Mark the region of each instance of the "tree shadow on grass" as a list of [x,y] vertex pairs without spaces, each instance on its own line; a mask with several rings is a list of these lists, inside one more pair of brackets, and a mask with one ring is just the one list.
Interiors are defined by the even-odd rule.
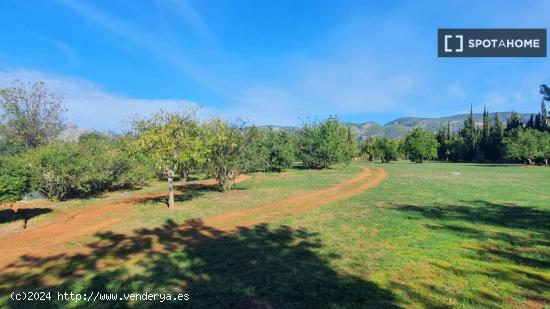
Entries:
[[16,213],[11,209],[4,209],[0,210],[0,224],[9,223],[21,220],[23,221],[23,228],[26,228],[29,220],[33,218],[53,211],[51,208],[19,208]]
[[[525,291],[512,292],[510,296],[527,299],[543,304],[550,304],[550,280],[543,274],[548,274],[550,270],[550,212],[539,208],[509,204],[501,204],[478,200],[464,202],[466,206],[444,205],[421,206],[413,205],[397,205],[396,210],[412,214],[411,219],[429,218],[431,222],[424,225],[436,233],[457,235],[465,240],[476,240],[470,245],[460,249],[464,258],[474,260],[479,266],[471,268],[463,265],[434,265],[441,270],[471,278],[482,276],[513,284],[520,287]],[[475,292],[475,297],[458,296],[458,301],[466,302],[491,307],[498,307],[502,304],[503,300],[480,290]],[[416,299],[420,297],[402,287],[397,287]]]
[[[180,203],[193,200],[193,199],[198,198],[209,192],[220,192],[215,184],[189,183],[175,186],[175,194],[174,198],[176,203]],[[147,198],[140,202],[143,204],[165,204],[168,208],[168,195],[159,197],[151,198]]]
[[[109,232],[96,234],[98,240],[87,245],[89,252],[85,254],[63,254],[47,257],[23,256],[0,274],[0,294],[5,295],[14,290],[70,291],[84,293],[98,292],[103,293],[187,293],[191,296],[188,302],[168,302],[162,303],[151,301],[134,302],[122,300],[107,302],[94,302],[93,307],[135,307],[146,308],[171,307],[218,308],[286,308],[357,307],[396,307],[394,295],[373,283],[354,276],[338,273],[329,266],[329,262],[340,257],[318,253],[323,246],[318,236],[303,229],[294,229],[284,226],[274,229],[262,224],[251,228],[239,228],[237,232],[229,233],[206,226],[199,220],[191,220],[181,226],[169,220],[163,226],[152,229],[139,229],[128,235]],[[4,306],[10,308],[29,304],[9,300]],[[68,304],[58,300],[47,303],[49,307],[62,307]],[[90,303],[82,302],[72,305],[89,307]]]

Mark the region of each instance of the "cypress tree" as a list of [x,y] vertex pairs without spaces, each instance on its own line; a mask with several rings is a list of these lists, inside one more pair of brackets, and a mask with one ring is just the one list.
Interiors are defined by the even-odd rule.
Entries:
[[464,127],[460,130],[459,134],[463,139],[466,147],[465,156],[464,160],[469,161],[473,161],[476,157],[477,152],[478,152],[477,131],[473,114],[473,109],[471,105],[470,113],[468,117],[464,121]]
[[493,161],[502,161],[504,154],[504,146],[503,142],[504,138],[504,127],[502,122],[498,114],[499,113],[495,113],[493,126],[491,127],[490,134],[490,159]]
[[543,118],[541,113],[540,113],[536,115],[533,128],[540,131],[544,131],[545,129],[543,125]]
[[449,140],[450,136],[449,131],[450,131],[449,127],[449,123],[448,121],[447,127],[440,126],[440,128],[436,135],[436,138],[438,142],[438,159],[441,160],[447,161],[448,160],[447,147],[446,148],[448,139]]
[[523,128],[523,122],[522,120],[516,112],[511,112],[510,118],[508,119],[505,131],[507,131],[507,132],[517,128]]
[[488,159],[490,155],[489,153],[490,151],[490,121],[489,114],[484,106],[483,121],[483,125],[481,135],[481,141],[480,145],[483,156],[484,159]]
[[534,114],[531,114],[530,118],[526,124],[526,128],[535,128],[535,125]]

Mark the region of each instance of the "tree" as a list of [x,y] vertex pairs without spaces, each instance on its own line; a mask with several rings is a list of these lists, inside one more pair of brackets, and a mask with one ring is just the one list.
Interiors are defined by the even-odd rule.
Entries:
[[535,122],[535,118],[534,114],[531,114],[529,119],[525,125],[526,128],[534,129],[536,127]]
[[357,150],[357,145],[355,133],[352,131],[350,127],[347,127],[346,137],[346,141],[347,147],[346,156],[351,160],[355,157],[356,157],[358,149]]
[[422,163],[423,161],[432,159],[437,157],[437,150],[438,144],[435,136],[431,133],[421,128],[417,127],[410,131],[405,138],[404,147],[407,154],[410,160],[417,163]]
[[379,158],[377,145],[377,139],[375,138],[366,138],[360,146],[360,152],[361,156],[366,157],[368,161],[373,161],[374,159]]
[[489,154],[489,159],[493,161],[499,161],[503,159],[504,153],[504,147],[503,143],[504,135],[504,127],[502,122],[499,117],[498,113],[495,113],[493,126],[492,126],[490,131]]
[[547,137],[546,133],[530,129],[515,129],[509,136],[505,138],[506,152],[506,158],[514,160],[523,160],[530,165],[533,164],[536,159],[543,159],[545,156],[545,146]]
[[247,164],[244,167],[247,172],[261,171],[265,171],[270,168],[269,163],[269,149],[266,144],[266,135],[264,131],[254,126],[248,127],[244,127],[245,124],[242,124],[240,129],[243,133],[244,143],[242,151],[243,151],[243,155],[247,158],[244,162]]
[[330,117],[325,122],[305,124],[299,132],[298,153],[299,158],[302,162],[303,166],[310,168],[322,169],[327,168],[334,164],[341,163],[345,163],[351,160],[349,153],[350,146],[347,142],[347,129],[341,125],[336,117]]
[[451,136],[450,124],[448,121],[447,124],[444,128],[442,125],[436,135],[436,138],[438,142],[438,158],[439,160],[448,161],[449,159],[449,154],[450,156],[449,150],[447,146],[447,142],[450,140]]
[[279,172],[291,166],[295,158],[295,148],[296,142],[293,133],[284,130],[276,131],[270,129],[266,134],[265,147],[268,151],[268,163],[271,170]]
[[21,143],[27,147],[34,148],[38,146],[47,144],[61,132],[65,124],[63,114],[66,110],[64,107],[64,99],[60,96],[51,92],[42,81],[26,84],[21,82],[15,81],[13,86],[0,90],[1,127],[3,135],[9,140],[15,143]]
[[466,157],[467,147],[462,137],[458,135],[452,135],[450,139],[445,142],[445,146],[448,151],[449,160],[456,162],[463,160]]
[[399,155],[398,146],[397,142],[384,137],[376,138],[376,147],[378,150],[378,156],[382,163],[387,163],[397,160]]
[[167,180],[168,184],[168,207],[171,208],[175,207],[173,182],[178,172],[182,174],[178,176],[183,180],[186,179],[191,169],[195,166],[203,163],[207,160],[208,150],[206,146],[206,139],[200,126],[195,117],[195,110],[189,106],[181,112],[170,112],[164,111],[154,114],[151,118],[142,120],[136,120],[133,124],[136,149],[144,153],[155,165],[158,170],[163,173]]
[[21,160],[15,157],[0,157],[0,204],[7,204],[15,212],[14,208],[12,207],[14,202],[21,200],[24,194],[30,191],[31,187],[31,178],[27,168],[26,168]]
[[464,120],[464,124],[463,128],[459,131],[459,135],[463,138],[466,148],[466,151],[464,159],[468,161],[474,161],[478,156],[478,149],[479,144],[478,131],[475,124],[475,120],[473,115],[473,111],[472,106],[470,112],[469,117]]
[[521,118],[516,112],[512,111],[509,118],[508,119],[506,127],[505,132],[509,132],[512,130],[519,128],[523,128],[523,122]]
[[483,160],[487,160],[489,158],[490,154],[490,131],[491,129],[489,113],[487,112],[486,108],[484,108],[483,117],[483,125],[481,130],[480,139],[480,148],[482,154]]
[[216,179],[221,190],[226,191],[230,190],[234,185],[236,177],[245,171],[247,166],[246,145],[246,140],[242,128],[232,127],[227,122],[220,119],[215,119],[207,124],[209,154],[207,162],[207,172]]

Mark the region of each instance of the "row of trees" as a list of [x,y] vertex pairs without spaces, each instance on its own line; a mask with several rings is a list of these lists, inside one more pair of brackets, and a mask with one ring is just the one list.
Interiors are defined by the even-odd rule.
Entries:
[[174,204],[174,180],[186,181],[191,172],[203,171],[217,180],[220,190],[227,191],[234,186],[235,178],[241,173],[253,171],[280,171],[291,166],[295,162],[299,160],[304,167],[317,169],[326,168],[334,164],[349,162],[354,155],[355,139],[350,130],[342,126],[336,118],[332,117],[325,121],[306,124],[296,133],[285,131],[232,125],[221,119],[215,119],[201,123],[196,119],[193,109],[178,113],[159,112],[150,118],[134,121],[132,132],[125,136],[133,152],[145,155],[156,167],[168,181],[169,193],[168,204],[171,208]]
[[55,140],[64,127],[63,113],[65,109],[62,98],[50,92],[42,82],[30,84],[20,84],[3,90],[0,94],[1,121],[0,134],[0,203],[7,203],[19,200],[28,192],[38,190],[49,198],[58,200],[88,196],[108,190],[141,186],[155,177],[168,181],[168,206],[174,207],[174,182],[187,180],[191,173],[204,172],[217,180],[220,190],[225,191],[232,188],[238,174],[253,171],[281,171],[299,162],[306,168],[326,168],[334,164],[349,162],[355,154],[355,137],[349,129],[341,125],[337,118],[332,117],[322,122],[306,123],[296,132],[258,128],[232,124],[222,119],[199,121],[194,108],[185,105],[180,112],[161,111],[148,118],[134,120],[130,130],[121,136],[111,137],[95,133],[81,135],[77,142]]
[[476,124],[472,108],[463,126],[458,132],[452,132],[449,123],[434,134],[423,129],[416,128],[409,132],[403,140],[390,140],[383,137],[369,138],[360,145],[360,154],[370,160],[378,159],[385,163],[402,158],[408,158],[412,161],[420,163],[426,160],[437,159],[443,161],[466,162],[488,162],[523,161],[528,164],[547,164],[550,157],[550,124],[545,102],[550,99],[550,89],[545,85],[541,85],[540,92],[543,96],[540,112],[536,115],[533,114],[525,125],[517,113],[513,112],[505,124],[496,112],[492,121],[488,111],[484,110],[481,126]]

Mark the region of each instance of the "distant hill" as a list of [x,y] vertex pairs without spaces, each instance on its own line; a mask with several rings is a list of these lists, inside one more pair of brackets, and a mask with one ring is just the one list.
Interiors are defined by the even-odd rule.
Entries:
[[[468,116],[468,114],[461,114],[457,115],[435,118],[429,118],[409,117],[399,118],[389,122],[384,125],[380,125],[374,122],[368,122],[360,124],[354,123],[343,123],[352,128],[358,138],[362,140],[369,137],[380,136],[384,136],[390,138],[399,138],[404,137],[409,130],[416,127],[420,127],[433,132],[438,131],[441,126],[445,126],[449,123],[452,131],[457,132],[463,125],[464,121]],[[482,123],[483,113],[474,113],[476,124],[481,125]],[[500,118],[505,122],[510,116],[511,112],[499,112]],[[519,113],[519,115],[526,123],[529,119],[531,114]],[[491,122],[494,118],[494,113],[490,113]]]
[[[457,115],[435,118],[405,117],[396,119],[383,125],[370,121],[363,123],[356,123],[344,122],[343,124],[351,128],[356,135],[358,139],[363,140],[370,137],[383,136],[389,138],[401,138],[405,136],[407,132],[416,127],[420,127],[433,132],[438,131],[441,126],[445,126],[449,123],[452,131],[457,132],[463,125],[464,121],[468,116],[468,114]],[[109,136],[117,136],[117,134],[109,131],[103,132],[81,128],[71,123],[58,137],[63,140],[76,141],[81,134],[95,132]],[[298,130],[298,127],[288,126],[265,125],[257,128],[268,129],[294,131]],[[474,113],[474,117],[477,125],[482,125],[482,119],[483,115],[480,113]],[[511,112],[499,112],[500,117],[505,123],[510,116]],[[531,115],[526,113],[517,113],[523,119],[524,123],[528,121]],[[494,113],[490,113],[491,122],[494,118]]]
[[82,128],[79,127],[75,124],[68,124],[65,128],[57,137],[59,140],[66,141],[72,141],[70,142],[78,141],[79,137],[83,134],[90,133],[94,132],[108,137],[115,137],[120,135],[111,131],[100,131]]

